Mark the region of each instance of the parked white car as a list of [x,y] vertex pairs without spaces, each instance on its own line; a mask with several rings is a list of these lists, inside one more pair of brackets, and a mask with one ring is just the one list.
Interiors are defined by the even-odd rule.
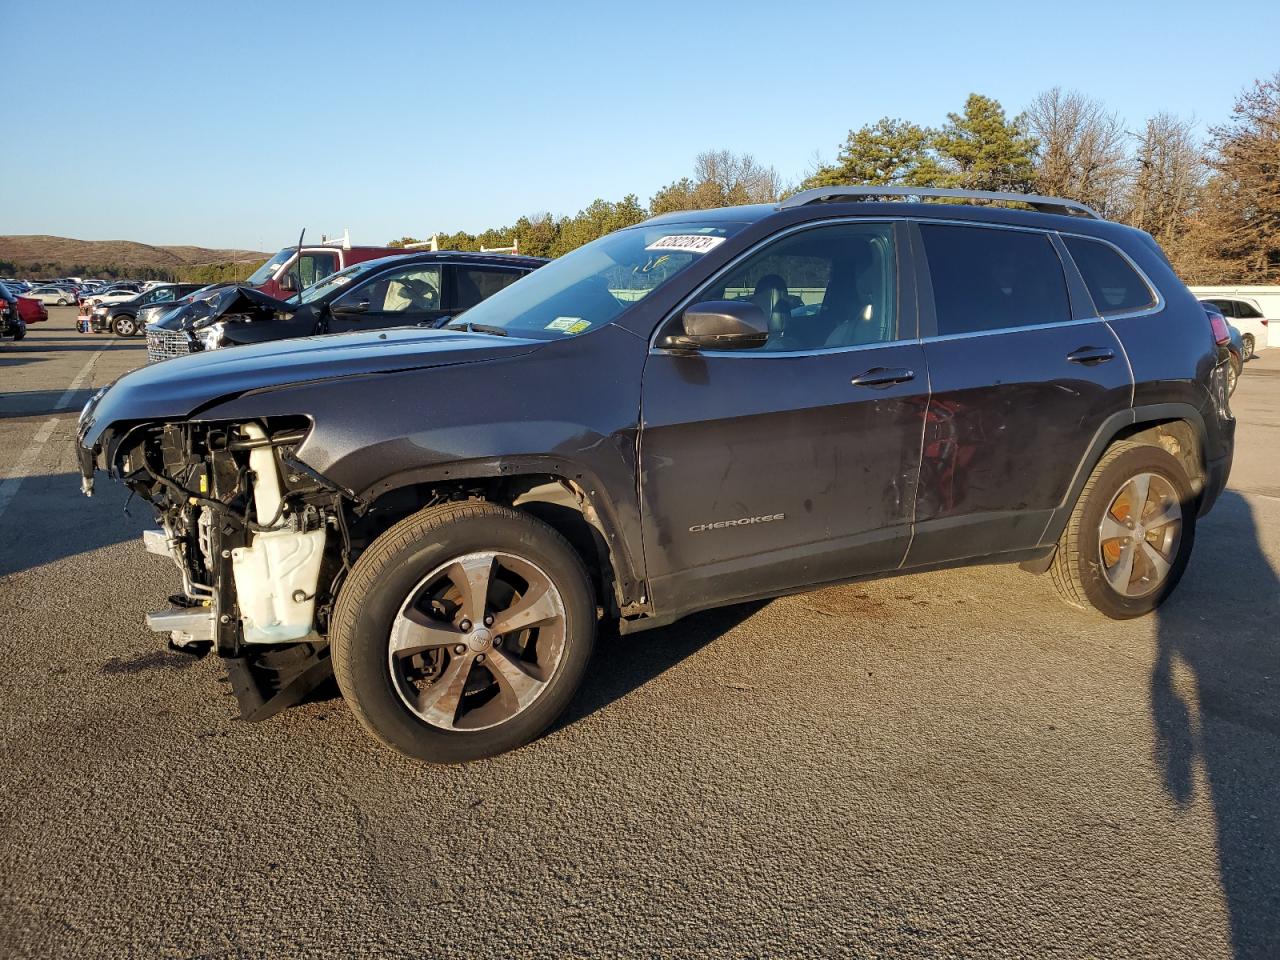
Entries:
[[137,291],[127,290],[117,290],[102,294],[93,294],[82,299],[82,304],[88,305],[90,309],[95,306],[115,304],[134,299],[140,295]]
[[62,288],[50,286],[39,286],[24,294],[24,296],[34,299],[39,300],[46,305],[67,305],[76,303],[76,297],[68,290]]
[[[1210,301],[1222,311],[1226,320],[1240,331],[1246,348],[1246,357],[1261,349],[1280,344],[1280,286],[1241,285],[1237,286],[1191,287],[1191,291],[1200,299]],[[1276,342],[1271,344],[1269,334],[1272,327],[1277,329]]]

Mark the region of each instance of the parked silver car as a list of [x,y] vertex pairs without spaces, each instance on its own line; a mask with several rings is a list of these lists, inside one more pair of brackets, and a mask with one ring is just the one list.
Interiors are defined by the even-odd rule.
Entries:
[[23,295],[30,298],[39,300],[46,305],[57,305],[62,306],[76,303],[75,295],[67,289],[53,286],[39,286]]

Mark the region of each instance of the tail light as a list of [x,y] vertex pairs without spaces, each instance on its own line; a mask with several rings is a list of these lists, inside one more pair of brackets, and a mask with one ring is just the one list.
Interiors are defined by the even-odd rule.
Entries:
[[1220,346],[1230,343],[1231,338],[1229,329],[1225,319],[1220,312],[1206,310],[1215,342]]

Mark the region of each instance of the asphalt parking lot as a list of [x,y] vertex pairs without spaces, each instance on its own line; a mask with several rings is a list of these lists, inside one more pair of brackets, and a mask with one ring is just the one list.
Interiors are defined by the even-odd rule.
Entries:
[[602,642],[583,693],[551,734],[516,753],[459,768],[424,768],[382,749],[363,734],[333,690],[262,725],[240,723],[218,662],[168,654],[141,618],[176,587],[176,571],[136,540],[151,516],[117,484],[101,482],[93,501],[79,496],[72,441],[77,410],[95,389],[144,361],[143,342],[76,335],[72,310],[58,308],[21,343],[0,346],[0,954],[45,957],[513,956],[1280,957],[1280,348],[1249,364],[1232,405],[1240,422],[1231,487],[1199,528],[1192,563],[1176,596],[1154,617],[1119,624],[1060,605],[1050,582],[1009,567],[974,568],[873,582],[700,615],[661,631]]

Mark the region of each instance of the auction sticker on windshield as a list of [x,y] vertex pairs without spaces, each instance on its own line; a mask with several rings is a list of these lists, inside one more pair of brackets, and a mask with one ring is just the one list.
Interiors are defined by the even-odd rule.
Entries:
[[570,317],[559,317],[547,324],[546,329],[572,334],[576,334],[584,331],[591,326],[590,322],[580,318]]
[[705,254],[725,241],[724,237],[701,235],[669,235],[649,244],[644,248],[648,251],[663,250],[676,250],[699,254]]

